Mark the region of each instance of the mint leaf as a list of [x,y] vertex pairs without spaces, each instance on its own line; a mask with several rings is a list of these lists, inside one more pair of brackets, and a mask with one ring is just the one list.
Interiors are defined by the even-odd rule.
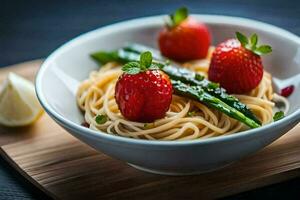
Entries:
[[152,60],[152,55],[150,51],[145,51],[147,52],[143,52],[140,56],[140,64],[143,69],[147,69],[151,66]]
[[107,63],[110,62],[114,61],[119,60],[118,54],[117,51],[105,52],[107,51],[100,51],[98,52],[92,53],[90,56],[96,61],[101,64],[102,64],[102,65]]
[[284,112],[283,111],[279,111],[275,113],[273,117],[273,120],[276,121],[280,120],[280,119],[284,118]]
[[139,61],[136,61],[130,62],[124,65],[122,68],[123,71],[128,74],[137,74],[141,72],[143,72],[147,70],[156,70],[160,69],[164,67],[164,64],[159,62],[152,62],[152,56],[151,52],[147,51],[142,53],[141,53]]
[[246,36],[239,32],[236,32],[236,36],[237,38],[240,42],[243,47],[245,47],[249,42],[248,38]]
[[107,122],[108,119],[106,115],[97,115],[95,119],[96,123],[99,124],[105,124],[103,123]]
[[254,50],[254,53],[258,55],[262,55],[267,54],[271,52],[272,52],[272,50],[271,46],[267,45],[263,45],[259,47]]
[[141,71],[140,64],[137,62],[130,62],[126,64],[122,67],[122,69],[123,71],[128,74],[137,74]]
[[172,26],[176,26],[178,25],[188,17],[188,9],[186,7],[182,7],[178,9],[174,12],[176,13],[171,14],[170,17],[172,22]]

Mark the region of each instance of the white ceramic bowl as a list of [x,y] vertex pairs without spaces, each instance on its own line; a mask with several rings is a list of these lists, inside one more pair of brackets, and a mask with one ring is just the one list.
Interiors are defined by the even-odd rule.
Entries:
[[[50,116],[71,134],[92,147],[114,158],[128,163],[140,169],[156,173],[167,174],[194,174],[213,170],[227,165],[261,149],[284,134],[299,122],[300,116],[300,100],[300,93],[297,85],[295,91],[289,99],[291,103],[291,108],[288,116],[283,119],[265,126],[235,134],[200,140],[186,141],[150,141],[114,136],[88,129],[80,125],[83,120],[83,116],[76,104],[75,95],[79,82],[87,78],[90,72],[98,68],[96,63],[89,57],[90,53],[99,50],[110,50],[120,47],[127,42],[136,42],[151,46],[156,47],[157,33],[164,23],[163,16],[156,16],[137,19],[119,23],[101,28],[82,35],[65,44],[50,55],[43,64],[36,78],[36,92],[42,105]],[[260,42],[273,45],[273,54],[264,57],[265,68],[278,78],[285,78],[300,73],[300,39],[295,35],[279,28],[260,22],[247,19],[233,17],[206,15],[194,15],[195,18],[207,24],[212,32],[214,45],[231,37],[238,31],[248,34],[256,32],[260,37]]]

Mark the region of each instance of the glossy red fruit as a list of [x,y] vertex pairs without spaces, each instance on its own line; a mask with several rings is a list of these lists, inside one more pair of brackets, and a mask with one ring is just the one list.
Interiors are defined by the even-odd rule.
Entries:
[[241,44],[237,39],[230,39],[218,45],[214,51],[212,57],[208,73],[209,80],[213,81],[218,83],[230,93],[245,93],[250,91],[258,86],[262,79],[263,75],[263,68],[262,61],[260,56],[245,48]]
[[132,121],[147,122],[151,122],[157,119],[164,117],[171,103],[172,97],[172,85],[167,75],[162,72],[158,70],[146,70],[148,71],[141,72],[137,74],[125,74],[121,75],[116,85],[115,92],[115,98],[119,108],[123,116],[128,119]]
[[294,85],[291,85],[287,87],[282,89],[280,95],[286,97],[288,97],[293,93],[294,89]]
[[207,56],[208,50],[210,46],[211,40],[211,36],[209,30],[205,24],[196,21],[190,17],[188,17],[178,25],[174,27],[165,27],[160,31],[158,41],[160,50],[163,55],[171,59],[182,62],[191,60],[204,58]]

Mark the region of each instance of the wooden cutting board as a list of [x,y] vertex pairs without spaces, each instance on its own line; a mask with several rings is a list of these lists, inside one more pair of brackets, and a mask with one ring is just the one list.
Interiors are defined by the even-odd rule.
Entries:
[[[45,114],[35,125],[23,128],[8,128],[0,127],[0,154],[25,177],[50,196],[56,199],[155,199],[189,198],[193,199],[222,197],[275,183],[300,176],[300,124],[284,136],[263,150],[222,170],[200,175],[175,177],[156,175],[139,171],[120,161],[111,158],[90,148],[67,133]],[[38,60],[21,64],[13,67],[0,70],[0,82],[9,71],[13,71],[32,80],[42,60]]]

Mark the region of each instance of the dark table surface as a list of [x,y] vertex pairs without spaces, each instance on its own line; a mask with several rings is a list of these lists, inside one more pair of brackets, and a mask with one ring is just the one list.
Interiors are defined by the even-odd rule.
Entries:
[[[45,57],[51,52],[65,42],[80,34],[97,28],[101,26],[128,19],[146,16],[169,13],[173,10],[180,6],[185,5],[189,7],[191,12],[205,14],[218,14],[245,17],[255,19],[281,27],[294,33],[300,36],[300,0],[224,0],[209,0],[205,1],[201,0],[189,0],[183,1],[175,0],[171,1],[159,0],[150,1],[110,0],[103,1],[97,0],[79,0],[75,1],[67,0],[52,1],[34,0],[21,1],[11,0],[0,0],[0,67],[9,65],[24,61]],[[29,183],[22,177],[0,157],[0,199],[44,199],[47,197]],[[230,197],[227,199],[279,198],[294,197],[300,196],[300,177],[290,181],[247,192]]]

